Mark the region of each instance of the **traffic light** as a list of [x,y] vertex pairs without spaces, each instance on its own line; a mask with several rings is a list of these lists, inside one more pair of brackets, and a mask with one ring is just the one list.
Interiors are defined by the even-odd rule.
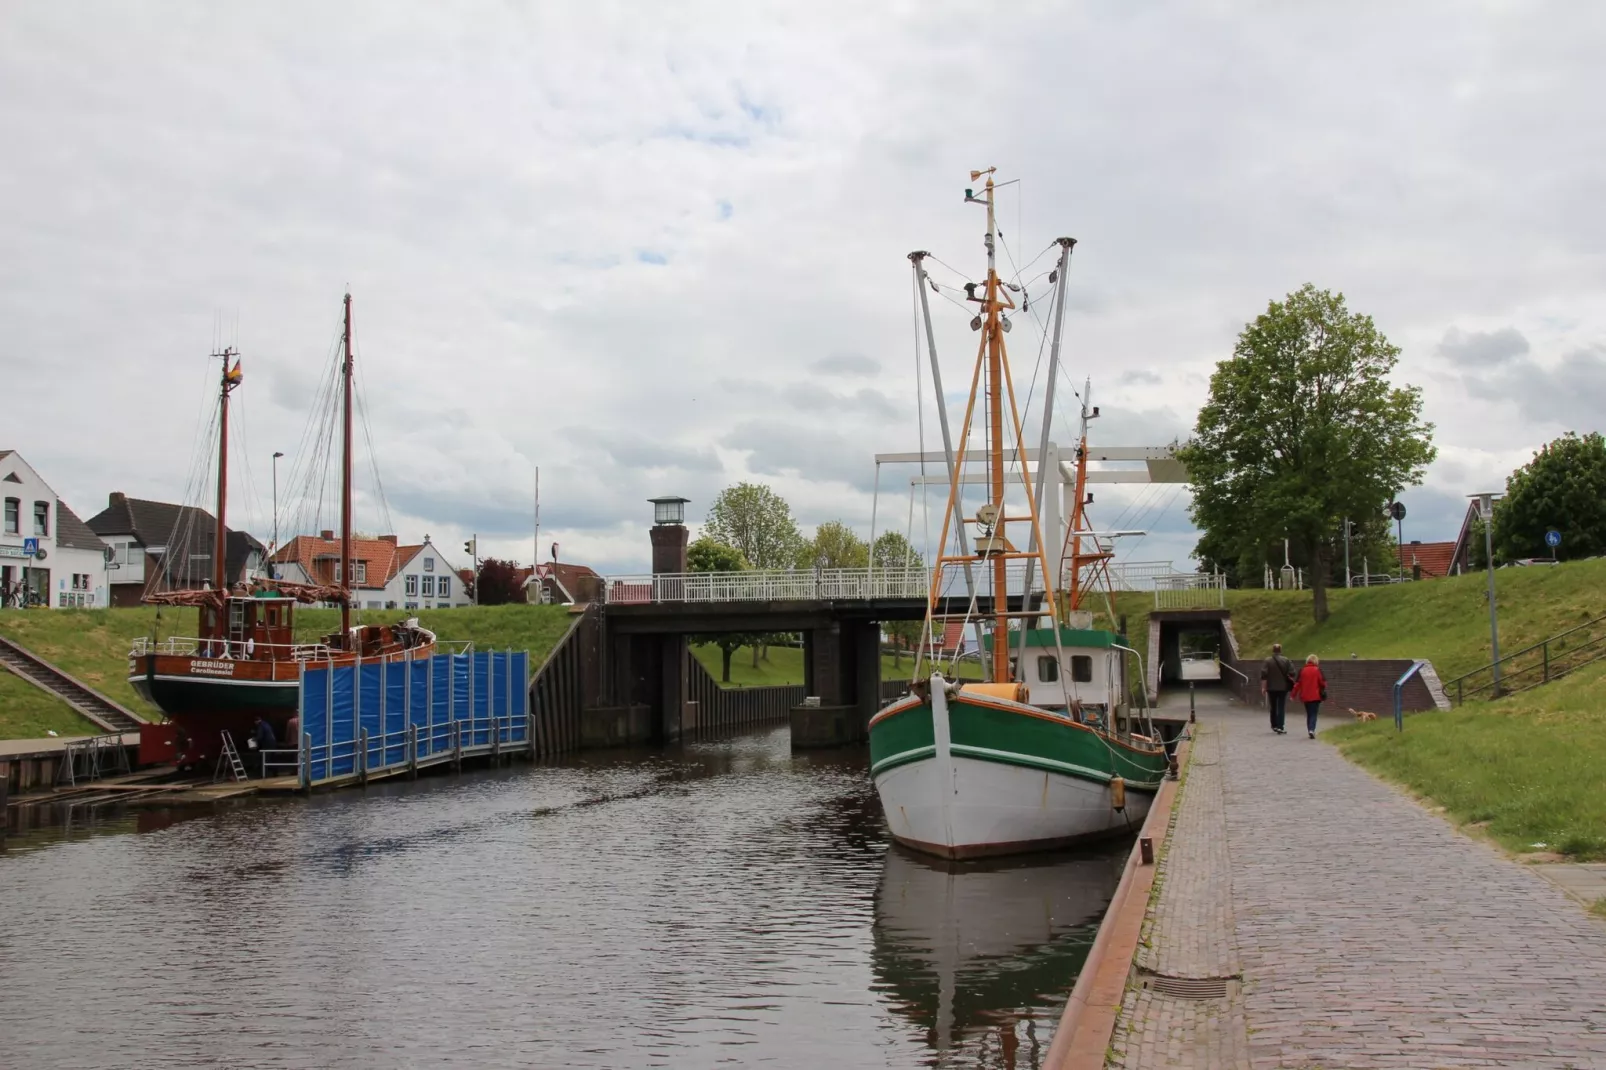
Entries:
[[465,552],[472,558],[477,558],[477,537],[471,537],[469,540],[465,541],[464,546]]

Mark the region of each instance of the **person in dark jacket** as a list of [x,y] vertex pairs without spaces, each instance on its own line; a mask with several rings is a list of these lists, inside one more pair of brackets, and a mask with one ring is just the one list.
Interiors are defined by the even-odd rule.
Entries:
[[1320,704],[1327,696],[1327,683],[1319,665],[1319,659],[1314,653],[1307,657],[1305,665],[1300,669],[1292,690],[1293,697],[1305,705],[1309,738],[1315,739]]
[[1285,719],[1287,698],[1294,681],[1295,669],[1293,663],[1283,655],[1281,643],[1274,643],[1271,656],[1264,661],[1260,675],[1262,695],[1267,699],[1272,730],[1278,734],[1286,734]]
[[258,717],[255,722],[252,736],[259,750],[273,749],[277,744],[276,736],[271,726],[265,719]]

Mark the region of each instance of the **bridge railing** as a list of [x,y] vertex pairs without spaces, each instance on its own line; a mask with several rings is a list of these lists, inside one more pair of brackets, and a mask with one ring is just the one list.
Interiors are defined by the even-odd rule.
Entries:
[[1179,609],[1225,608],[1225,575],[1205,573],[1178,573],[1154,578],[1155,610]]
[[890,569],[876,568],[805,570],[765,570],[621,576],[606,579],[604,599],[613,605],[667,602],[726,602],[802,600],[864,600],[876,598],[926,598],[931,580],[931,570],[923,567]]

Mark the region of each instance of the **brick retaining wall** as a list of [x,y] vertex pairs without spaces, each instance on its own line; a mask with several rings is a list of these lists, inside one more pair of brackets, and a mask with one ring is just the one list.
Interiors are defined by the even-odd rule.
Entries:
[[[1411,659],[1343,659],[1322,661],[1321,667],[1328,682],[1329,692],[1326,708],[1372,711],[1380,716],[1392,716],[1394,682],[1414,664]],[[1429,668],[1408,682],[1402,693],[1402,708],[1407,711],[1431,710],[1445,705],[1437,700],[1424,675],[1437,680]],[[1263,659],[1235,661],[1233,666],[1247,677],[1248,694],[1239,696],[1250,702],[1259,703],[1259,675]],[[1229,681],[1237,685],[1233,690],[1239,690],[1244,686],[1227,673]]]

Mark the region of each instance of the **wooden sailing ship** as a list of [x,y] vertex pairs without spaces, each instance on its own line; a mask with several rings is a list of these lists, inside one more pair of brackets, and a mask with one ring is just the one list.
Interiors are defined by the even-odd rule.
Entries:
[[[272,725],[276,738],[294,746],[302,667],[371,660],[384,661],[426,658],[434,652],[437,638],[414,619],[387,625],[352,625],[352,483],[353,415],[352,298],[345,294],[341,360],[342,450],[340,551],[342,564],[328,583],[311,584],[257,577],[229,586],[225,558],[228,481],[229,397],[243,379],[239,356],[231,349],[221,353],[215,532],[211,585],[201,589],[146,591],[145,603],[196,608],[197,625],[194,637],[136,639],[129,658],[129,683],[178,726],[178,765],[203,768],[219,754],[224,731],[240,741],[250,735],[258,716]],[[341,606],[341,629],[314,642],[297,642],[293,620],[296,605],[331,603]]]
[[[925,635],[939,634],[955,614],[946,611],[951,578],[964,575],[967,608],[957,618],[982,630],[987,678],[980,683],[945,677],[922,651],[909,694],[878,713],[870,722],[871,770],[893,838],[917,850],[953,859],[1050,849],[1139,826],[1169,766],[1166,750],[1151,734],[1134,734],[1125,700],[1125,650],[1113,633],[1095,628],[1079,600],[1088,587],[1080,574],[1101,567],[1109,555],[1099,546],[1085,554],[1086,411],[1084,407],[1077,496],[1066,547],[1072,597],[1061,604],[1040,528],[1041,495],[1058,474],[1040,470],[1034,488],[1005,346],[1012,288],[997,275],[994,171],[989,168],[981,197],[967,189],[966,199],[987,209],[987,281],[966,286],[967,299],[981,306],[970,324],[981,336],[961,430],[948,448],[950,485],[928,600]],[[961,515],[966,455],[978,403],[984,405],[985,499],[970,516]],[[1047,445],[1072,238],[1061,238],[1053,337],[1044,408],[1043,444]],[[1011,514],[1005,497],[1011,463],[1027,489],[1025,509]],[[914,254],[918,291],[924,299],[923,254]],[[1009,533],[1025,527],[1028,547],[1020,550]]]

